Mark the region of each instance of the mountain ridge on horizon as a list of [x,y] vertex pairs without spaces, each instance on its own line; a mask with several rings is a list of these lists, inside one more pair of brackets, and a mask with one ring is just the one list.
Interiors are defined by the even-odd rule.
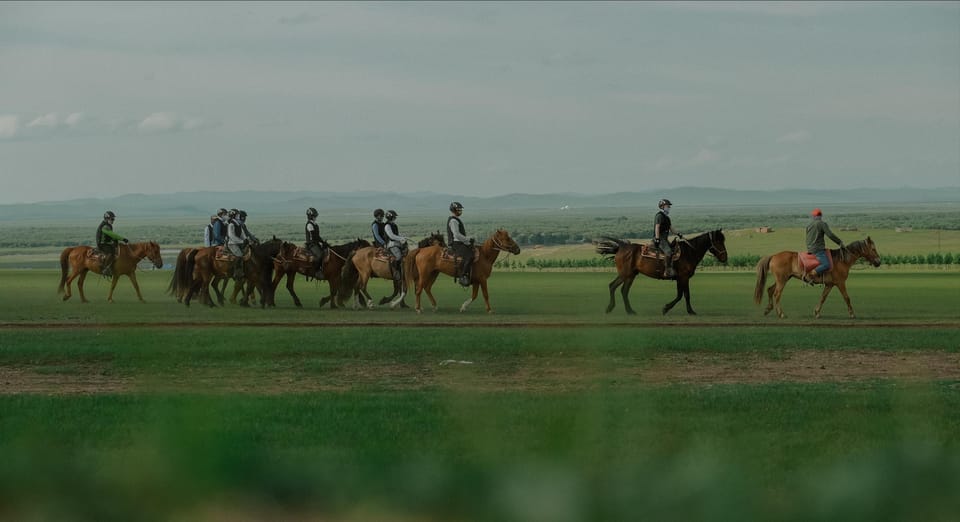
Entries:
[[311,206],[329,210],[368,210],[379,207],[411,210],[446,209],[451,201],[460,201],[467,208],[490,210],[635,207],[654,208],[661,197],[672,199],[675,206],[704,207],[806,205],[819,206],[846,204],[877,204],[960,203],[960,186],[928,189],[906,187],[895,189],[853,189],[831,190],[807,189],[747,190],[702,187],[683,187],[642,191],[629,191],[603,194],[559,193],[532,194],[526,193],[511,193],[498,196],[480,197],[423,191],[404,193],[388,191],[325,192],[315,191],[259,191],[255,190],[178,192],[163,194],[128,194],[104,198],[89,198],[31,203],[0,204],[0,221],[99,214],[108,209],[128,217],[146,217],[160,215],[185,216],[208,215],[219,207],[242,208],[263,215],[289,214],[291,208]]

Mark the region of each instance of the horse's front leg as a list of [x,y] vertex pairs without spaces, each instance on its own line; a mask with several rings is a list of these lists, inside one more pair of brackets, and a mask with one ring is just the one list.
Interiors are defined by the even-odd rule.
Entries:
[[690,294],[689,279],[683,282],[683,293],[688,314],[691,315],[697,315],[693,309],[691,303]]
[[[676,284],[676,289],[677,291],[675,299],[664,305],[662,309],[662,315],[665,315],[680,301],[684,294],[683,289],[683,284],[680,279],[677,279]],[[689,303],[688,306],[688,312],[689,310]]]
[[[831,291],[834,286],[830,284],[826,284],[821,294],[819,302],[814,311],[815,318],[819,319],[821,316],[822,307],[827,297]],[[845,294],[845,292],[841,291],[841,294],[843,294],[848,306],[848,312],[851,318],[854,317],[853,313],[849,300]]]
[[605,312],[608,313],[612,311],[615,307],[615,289],[623,283],[623,279],[619,274],[614,280],[610,282],[608,286],[609,290],[609,294],[610,300]]
[[[138,298],[141,303],[146,303],[142,296],[135,273],[136,272],[131,272],[128,276],[129,280],[130,279],[135,290]],[[112,288],[111,293],[112,295]]]
[[[466,311],[469,306],[476,298],[478,294],[480,283],[473,283],[471,290],[471,297],[464,302],[459,309],[461,313]],[[487,302],[486,307],[488,313],[492,312],[491,311],[488,300]],[[486,295],[486,292],[483,293]]]

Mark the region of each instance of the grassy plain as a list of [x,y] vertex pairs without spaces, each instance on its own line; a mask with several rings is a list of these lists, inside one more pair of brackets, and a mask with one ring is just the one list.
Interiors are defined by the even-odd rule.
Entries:
[[[820,290],[790,283],[784,297],[786,320],[764,317],[752,301],[754,275],[747,272],[703,271],[691,281],[696,317],[679,308],[664,317],[658,311],[676,293],[672,283],[640,279],[631,293],[638,316],[625,316],[620,302],[612,314],[604,314],[612,272],[495,272],[490,282],[495,315],[484,314],[481,300],[463,314],[456,310],[467,294],[447,279],[437,283],[441,310],[417,315],[411,310],[317,310],[316,303],[326,287],[297,281],[306,308],[296,309],[281,287],[276,309],[184,307],[165,294],[170,271],[139,272],[146,304],[139,303],[127,280],[120,281],[113,305],[106,303],[107,282],[91,277],[87,285],[89,304],[59,301],[55,270],[0,270],[0,518],[54,520],[677,520],[952,520],[956,513],[955,491],[960,490],[960,277],[949,271],[895,272],[859,267],[848,283],[859,320],[849,320],[839,294],[829,297],[822,321],[811,318]],[[388,292],[386,281],[374,282],[374,295]]]

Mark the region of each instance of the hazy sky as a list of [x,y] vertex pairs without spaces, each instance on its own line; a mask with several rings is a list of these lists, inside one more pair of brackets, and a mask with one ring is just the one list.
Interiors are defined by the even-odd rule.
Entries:
[[960,186],[960,3],[722,3],[570,2],[144,3],[1,3],[0,11],[0,203],[20,203],[127,194],[207,190],[433,191],[475,196],[568,192],[600,193],[691,186],[748,189]]

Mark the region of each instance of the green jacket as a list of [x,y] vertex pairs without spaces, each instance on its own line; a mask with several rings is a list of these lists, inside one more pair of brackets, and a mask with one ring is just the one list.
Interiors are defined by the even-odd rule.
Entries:
[[815,220],[811,221],[806,230],[806,242],[807,252],[812,253],[820,252],[826,250],[824,238],[824,234],[827,236],[837,244],[842,246],[843,242],[831,230],[827,224],[821,220]]

